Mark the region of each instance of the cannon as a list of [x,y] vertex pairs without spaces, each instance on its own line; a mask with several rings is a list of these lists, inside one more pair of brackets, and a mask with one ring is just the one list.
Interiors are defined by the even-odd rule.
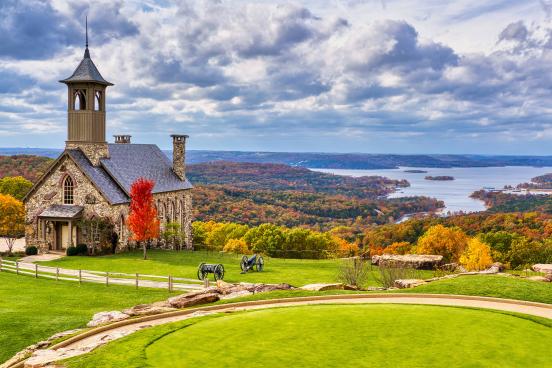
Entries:
[[250,270],[254,268],[258,272],[262,272],[264,268],[264,261],[262,257],[256,254],[255,254],[250,258],[249,258],[245,255],[243,256],[240,264],[242,272],[240,273],[246,273]]
[[202,281],[206,279],[208,274],[211,273],[214,275],[214,279],[215,281],[224,279],[224,272],[225,274],[224,266],[221,264],[213,264],[201,263],[198,267],[197,275],[199,280],[203,280]]

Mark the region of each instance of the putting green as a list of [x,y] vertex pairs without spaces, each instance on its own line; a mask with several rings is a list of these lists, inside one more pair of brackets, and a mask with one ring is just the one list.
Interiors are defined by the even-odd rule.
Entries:
[[548,320],[531,319],[487,310],[417,305],[312,305],[307,306],[270,309],[207,317],[144,330],[69,362],[70,367],[124,366],[129,367],[239,367],[250,365],[257,367],[493,367],[552,367],[551,341],[552,329]]

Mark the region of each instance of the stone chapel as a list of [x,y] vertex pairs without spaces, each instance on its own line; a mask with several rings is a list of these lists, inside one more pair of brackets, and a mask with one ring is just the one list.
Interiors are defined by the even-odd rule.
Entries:
[[192,236],[191,225],[192,219],[191,184],[186,177],[185,154],[186,135],[171,135],[173,148],[172,161],[154,144],[132,144],[130,135],[114,135],[114,143],[106,143],[106,124],[107,88],[114,85],[104,79],[90,57],[87,35],[84,57],[71,76],[60,81],[67,86],[67,123],[67,138],[65,149],[38,181],[24,199],[26,214],[25,236],[27,245],[36,245],[42,252],[63,250],[72,245],[91,242],[90,234],[78,225],[85,219],[100,219],[110,222],[114,231],[118,234],[120,248],[126,247],[129,240],[129,232],[127,225],[130,201],[130,186],[140,177],[155,181],[153,195],[162,230],[168,222],[177,222],[182,229],[185,248],[192,249]]

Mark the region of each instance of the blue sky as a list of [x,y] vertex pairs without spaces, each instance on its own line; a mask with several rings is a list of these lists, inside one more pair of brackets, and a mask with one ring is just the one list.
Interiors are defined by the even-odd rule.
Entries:
[[398,153],[484,153],[552,155],[552,0],[458,0],[450,3],[438,0],[396,1],[391,0],[307,1],[124,1],[1,0],[0,11],[0,147],[63,147],[66,134],[66,87],[56,81],[69,76],[83,56],[84,18],[88,14],[91,56],[105,78],[116,85],[108,90],[108,134],[132,134],[134,142],[150,142],[169,149],[171,132],[190,134],[190,149]]

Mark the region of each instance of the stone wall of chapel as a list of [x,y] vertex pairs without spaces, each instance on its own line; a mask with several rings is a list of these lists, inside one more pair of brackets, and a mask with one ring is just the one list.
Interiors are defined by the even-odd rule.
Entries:
[[48,207],[55,204],[63,205],[63,181],[68,174],[72,177],[74,184],[74,205],[84,206],[84,211],[83,215],[87,217],[94,215],[98,217],[105,217],[111,219],[117,226],[117,221],[121,215],[128,213],[128,205],[110,205],[71,159],[64,158],[34,192],[27,199],[25,203],[26,213],[25,237],[28,245],[35,245],[44,250],[48,249],[48,242],[52,239],[43,239],[39,231],[37,216]]
[[192,205],[191,190],[182,190],[178,191],[161,193],[154,194],[154,202],[156,206],[161,225],[161,231],[163,231],[165,225],[169,222],[178,222],[181,226],[185,239],[185,245],[187,249],[193,249],[192,220]]

